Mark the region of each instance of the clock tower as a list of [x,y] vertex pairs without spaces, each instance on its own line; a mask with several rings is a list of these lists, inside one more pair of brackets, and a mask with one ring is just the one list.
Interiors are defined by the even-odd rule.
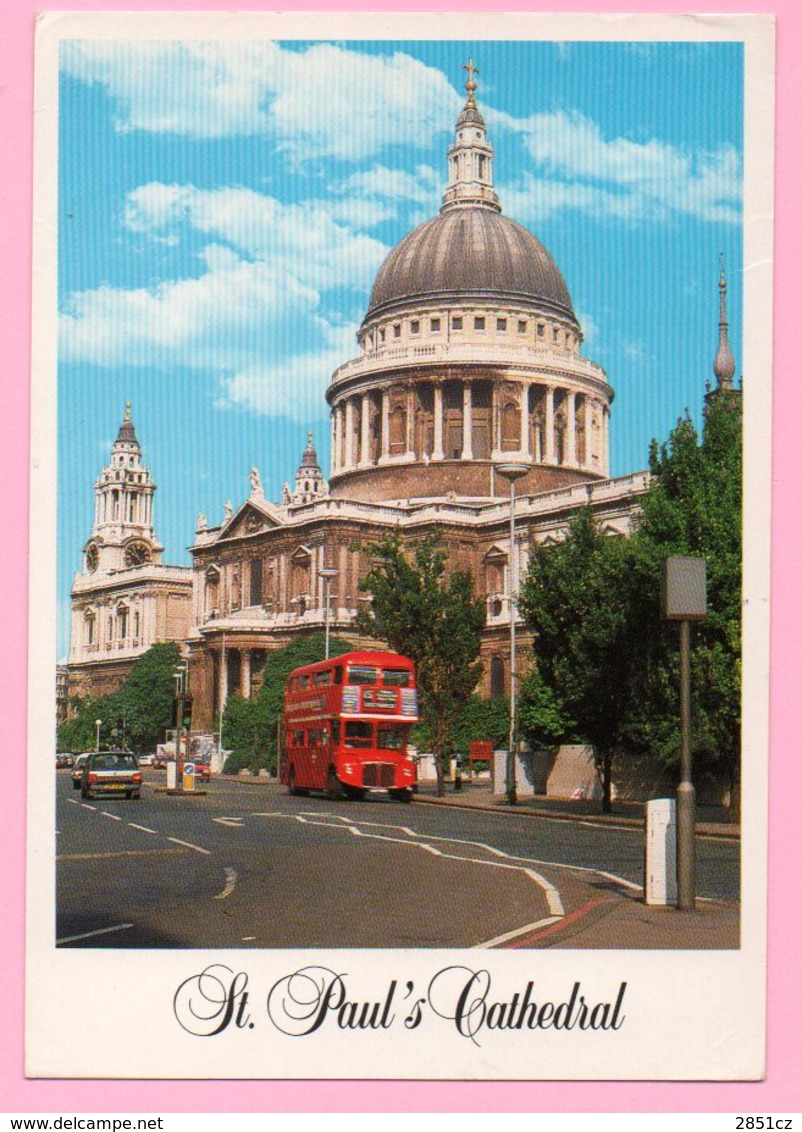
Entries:
[[138,657],[157,642],[185,639],[191,622],[192,569],[162,564],[163,547],[155,536],[153,513],[155,486],[150,470],[145,466],[128,403],[108,460],[94,485],[94,518],[91,533],[83,549],[83,563],[73,582],[71,647],[68,668],[69,696],[104,695],[120,687]]

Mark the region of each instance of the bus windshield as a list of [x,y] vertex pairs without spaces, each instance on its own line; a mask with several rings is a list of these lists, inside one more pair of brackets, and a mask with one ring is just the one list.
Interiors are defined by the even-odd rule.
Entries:
[[404,687],[408,687],[411,683],[412,673],[406,669],[383,669],[383,683],[385,686]]
[[345,731],[344,746],[347,748],[370,748],[372,745],[373,725],[369,722],[355,721],[345,722]]
[[377,732],[377,748],[387,750],[402,750],[405,745],[407,728],[399,726],[385,726],[379,725]]
[[372,666],[368,666],[350,665],[348,671],[348,683],[354,685],[375,685],[378,680],[378,669]]

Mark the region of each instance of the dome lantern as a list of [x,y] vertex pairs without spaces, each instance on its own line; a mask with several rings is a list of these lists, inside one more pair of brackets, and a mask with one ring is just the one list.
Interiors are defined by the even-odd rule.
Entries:
[[471,58],[464,68],[469,72],[465,86],[467,95],[465,105],[457,119],[455,140],[448,150],[449,181],[444,194],[441,212],[468,207],[483,207],[498,212],[502,211],[493,184],[493,167],[494,151],[487,139],[485,123],[476,103],[475,94],[477,85],[473,76],[479,72]]

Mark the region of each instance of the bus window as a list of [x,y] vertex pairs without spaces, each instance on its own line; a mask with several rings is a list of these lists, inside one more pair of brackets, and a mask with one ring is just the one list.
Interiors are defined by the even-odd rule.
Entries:
[[385,686],[402,687],[410,686],[412,673],[405,669],[385,669],[383,672],[383,683]]
[[342,683],[343,671],[342,666],[337,666],[334,670],[334,685],[341,685]]
[[406,729],[402,727],[384,727],[379,724],[377,734],[377,747],[381,749],[390,750],[401,750],[405,746],[406,734]]
[[372,724],[368,722],[355,721],[345,723],[345,747],[350,748],[370,748],[372,745]]
[[297,681],[298,690],[303,690],[309,687],[310,678],[308,674],[298,676]]
[[375,667],[369,666],[349,666],[348,673],[348,683],[354,685],[374,685],[377,683],[378,671]]
[[298,747],[304,747],[304,730],[295,730],[292,734],[292,738],[293,746]]
[[314,679],[315,686],[326,686],[330,684],[331,680],[331,671],[323,671],[315,674]]
[[340,720],[332,720],[330,725],[331,729],[331,739],[333,744],[338,744],[340,740]]

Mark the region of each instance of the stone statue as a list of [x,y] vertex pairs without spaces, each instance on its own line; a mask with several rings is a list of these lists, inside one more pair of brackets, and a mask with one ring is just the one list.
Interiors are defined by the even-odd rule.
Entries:
[[206,517],[204,513],[200,512],[197,517],[196,524],[196,531],[203,531],[207,529],[207,521]]
[[254,466],[251,470],[250,474],[251,494],[262,494],[262,485],[259,470]]
[[233,504],[229,499],[224,506],[224,523],[228,523],[231,519],[233,514]]

